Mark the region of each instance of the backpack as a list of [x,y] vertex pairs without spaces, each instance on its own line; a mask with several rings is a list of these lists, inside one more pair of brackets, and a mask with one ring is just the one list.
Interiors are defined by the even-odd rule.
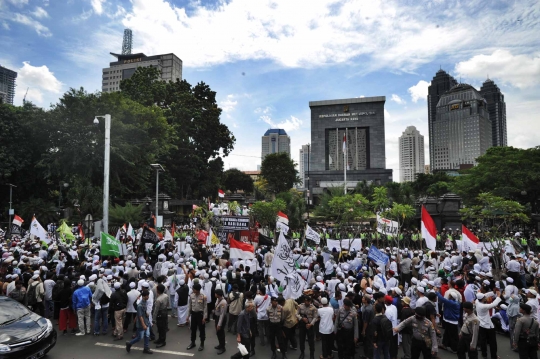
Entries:
[[105,305],[109,303],[110,302],[110,298],[105,294],[103,294],[100,299],[99,301],[101,305]]
[[27,292],[27,302],[29,306],[35,305],[37,302],[37,290],[36,288],[39,284],[39,282],[35,282],[30,285]]
[[391,322],[386,316],[382,315],[380,319],[376,329],[377,333],[377,341],[380,342],[387,342],[391,340],[393,335],[392,323]]
[[60,293],[63,289],[64,285],[63,281],[58,281],[54,287],[53,286],[52,295],[52,299],[54,302],[58,302]]

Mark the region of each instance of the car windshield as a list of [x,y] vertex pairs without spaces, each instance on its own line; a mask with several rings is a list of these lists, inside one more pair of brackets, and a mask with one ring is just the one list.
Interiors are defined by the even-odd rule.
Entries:
[[18,319],[30,313],[30,311],[23,305],[15,301],[7,300],[0,300],[0,325],[8,323]]

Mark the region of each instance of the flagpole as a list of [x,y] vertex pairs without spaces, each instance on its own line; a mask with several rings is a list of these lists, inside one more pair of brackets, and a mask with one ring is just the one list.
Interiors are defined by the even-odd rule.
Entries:
[[347,163],[346,156],[347,158],[346,141],[344,144],[344,193],[346,196],[347,192]]

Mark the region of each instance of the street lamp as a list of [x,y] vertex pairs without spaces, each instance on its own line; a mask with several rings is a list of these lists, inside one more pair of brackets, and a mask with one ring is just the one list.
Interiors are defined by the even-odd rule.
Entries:
[[309,222],[309,216],[310,196],[310,185],[309,187],[310,180],[310,143],[307,144],[308,149],[307,170],[307,179],[306,177],[307,183],[307,218]]
[[151,164],[150,166],[154,169],[156,170],[156,203],[155,210],[156,226],[157,228],[158,212],[158,207],[159,201],[158,203],[159,197],[159,173],[160,171],[163,172],[165,171],[162,165],[160,164]]
[[108,233],[109,202],[109,176],[110,154],[110,138],[111,118],[111,114],[107,114],[103,116],[96,116],[93,122],[95,126],[99,125],[98,117],[104,118],[105,122],[105,144],[104,167],[104,174],[103,197],[103,224],[104,232]]
[[12,221],[11,217],[14,213],[13,209],[12,208],[12,190],[14,186],[16,188],[17,186],[10,183],[6,183],[6,185],[10,186],[10,196],[9,205],[10,203],[9,212],[9,218],[8,229],[11,225],[11,221]]
[[69,183],[60,181],[59,184],[59,209],[61,208],[62,198],[62,185],[65,188],[69,187]]

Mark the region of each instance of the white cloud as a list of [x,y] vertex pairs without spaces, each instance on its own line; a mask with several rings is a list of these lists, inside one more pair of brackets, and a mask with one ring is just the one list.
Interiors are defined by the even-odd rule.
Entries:
[[267,106],[268,107],[262,108],[260,107],[256,108],[254,112],[258,114],[262,113],[264,115],[269,115],[267,114],[271,113],[271,108]]
[[2,21],[2,27],[6,30],[10,30],[9,24],[5,21]]
[[34,28],[37,33],[41,36],[48,37],[52,36],[52,34],[47,27],[46,27],[36,20],[33,19],[25,15],[18,13],[16,13],[12,19],[12,21]]
[[260,118],[262,121],[268,124],[273,128],[278,128],[283,129],[287,132],[293,131],[299,129],[303,123],[303,121],[294,116],[289,116],[291,117],[283,121],[277,122],[273,121],[271,117],[268,115],[262,115]]
[[519,88],[526,88],[540,84],[540,55],[513,55],[510,51],[499,49],[494,51],[491,55],[485,55],[483,54],[474,56],[467,61],[459,62],[455,68],[457,75],[475,79],[484,79],[488,76],[493,79],[498,79],[503,82],[508,83]]
[[105,0],[91,0],[91,4],[93,9],[96,14],[101,15],[103,12],[103,4],[107,1]]
[[28,62],[23,62],[23,66],[17,70],[18,74],[17,81],[16,102],[19,104],[28,88],[28,92],[26,99],[40,105],[45,105],[44,101],[55,101],[58,99],[58,95],[62,93],[63,84],[55,77],[54,73],[50,71],[48,67],[44,65],[39,67],[33,66]]
[[417,84],[409,88],[408,91],[411,97],[411,100],[416,103],[419,99],[423,100],[427,99],[429,83],[423,80],[420,80]]
[[405,104],[406,102],[406,101],[396,94],[392,94],[391,99],[391,101],[393,101],[397,103],[398,104]]
[[29,0],[7,0],[7,1],[16,6],[21,7],[28,4]]
[[32,13],[33,16],[37,18],[48,18],[49,16],[49,15],[46,10],[41,7],[38,6]]
[[225,112],[232,112],[235,108],[238,103],[237,99],[236,101],[235,98],[236,97],[234,94],[230,94],[228,95],[227,95],[226,99],[220,102],[220,106],[224,113]]

